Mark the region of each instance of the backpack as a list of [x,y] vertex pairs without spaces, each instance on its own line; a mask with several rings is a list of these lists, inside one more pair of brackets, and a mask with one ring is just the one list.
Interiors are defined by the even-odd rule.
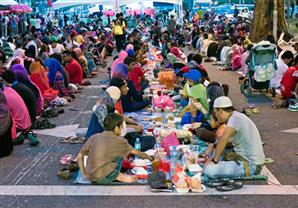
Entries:
[[277,67],[275,62],[277,55],[276,56],[276,51],[277,49],[275,45],[267,41],[261,41],[252,48],[251,53],[251,61],[249,64],[249,70],[253,71],[254,73],[254,79],[258,82],[264,82],[270,80],[275,76],[275,72]]

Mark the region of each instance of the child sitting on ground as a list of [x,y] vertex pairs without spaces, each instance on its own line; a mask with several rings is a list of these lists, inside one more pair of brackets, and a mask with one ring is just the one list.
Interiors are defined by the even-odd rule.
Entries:
[[[78,163],[83,176],[84,177],[90,180],[95,184],[109,184],[116,180],[122,182],[131,183],[136,181],[138,177],[120,173],[123,158],[126,158],[129,154],[133,154],[141,158],[146,159],[153,161],[154,157],[148,155],[137,150],[130,146],[126,140],[120,136],[122,131],[124,118],[121,115],[114,113],[107,115],[104,121],[104,125],[105,131],[100,134],[96,134],[89,139],[85,144],[81,150],[78,156]],[[84,156],[88,156],[86,167],[85,167],[83,162]]]

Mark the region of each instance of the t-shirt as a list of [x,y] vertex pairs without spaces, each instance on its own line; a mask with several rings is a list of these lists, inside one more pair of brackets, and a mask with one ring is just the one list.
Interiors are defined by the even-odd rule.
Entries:
[[260,165],[264,164],[264,161],[265,157],[262,144],[260,135],[258,130],[256,126],[252,120],[245,115],[236,111],[234,111],[228,121],[227,126],[235,129],[236,130],[236,134],[235,135],[231,140],[232,143],[234,147],[234,151],[238,154],[240,155],[252,164],[256,165]]
[[123,138],[116,135],[111,131],[105,131],[102,133],[93,135],[91,138],[89,138],[83,147],[80,152],[83,155],[88,155],[88,158],[85,170],[86,170],[86,175],[88,179],[92,181],[96,181],[102,179],[107,176],[114,171],[117,165],[115,161],[118,157],[125,158],[130,154],[133,149],[133,147],[128,144],[127,140],[123,139]]
[[26,105],[23,100],[20,96],[15,90],[10,87],[5,87],[3,92],[6,98],[7,102],[7,104],[11,113],[13,119],[18,129],[23,130],[27,129],[31,127],[31,121],[29,113],[27,108]]
[[83,71],[79,63],[74,59],[70,61],[69,64],[66,65],[65,70],[68,72],[69,76],[70,83],[77,84],[81,84],[83,77]]
[[277,68],[276,73],[274,77],[270,80],[270,83],[271,87],[278,88],[280,87],[280,81],[281,81],[283,76],[287,70],[288,68],[287,63],[286,65],[282,59],[278,59],[276,60]]
[[37,18],[35,23],[36,29],[41,29],[41,23],[42,23],[41,19]]
[[140,86],[143,76],[144,78],[144,73],[142,69],[141,69],[139,65],[135,64],[137,65],[135,65],[133,70],[129,72],[129,76],[135,87],[138,91],[141,91],[141,86]]
[[201,103],[204,108],[208,111],[209,109],[207,97],[206,88],[203,84],[198,84],[196,85],[195,85],[190,88],[189,97],[195,98],[195,99]]
[[82,44],[84,41],[84,39],[82,35],[78,35],[76,38],[76,42],[79,44]]
[[288,89],[293,91],[298,82],[298,68],[297,66],[293,66],[293,67],[288,68],[283,77],[280,83],[286,87]]
[[65,49],[63,45],[57,43],[56,47],[54,48],[52,48],[53,53],[61,54]]

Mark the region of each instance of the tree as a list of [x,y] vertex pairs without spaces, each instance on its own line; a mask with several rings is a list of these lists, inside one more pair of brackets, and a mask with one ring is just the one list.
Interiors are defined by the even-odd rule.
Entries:
[[277,10],[278,34],[282,32],[288,33],[288,29],[285,17],[285,15],[284,0],[256,0],[255,3],[255,8],[253,20],[253,27],[251,37],[252,41],[257,42],[266,39],[267,36],[273,34],[273,14],[275,8]]

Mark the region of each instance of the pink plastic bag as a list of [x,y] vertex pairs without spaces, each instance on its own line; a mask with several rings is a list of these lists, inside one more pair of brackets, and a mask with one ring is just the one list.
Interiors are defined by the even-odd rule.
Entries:
[[171,109],[174,109],[174,101],[167,95],[163,95],[159,96],[160,97],[154,99],[153,102],[154,106],[158,108],[165,109],[167,107]]
[[177,134],[174,132],[173,132],[167,136],[162,140],[161,145],[164,148],[168,155],[169,155],[170,151],[170,147],[173,146],[177,146],[179,145],[179,141],[177,137]]

